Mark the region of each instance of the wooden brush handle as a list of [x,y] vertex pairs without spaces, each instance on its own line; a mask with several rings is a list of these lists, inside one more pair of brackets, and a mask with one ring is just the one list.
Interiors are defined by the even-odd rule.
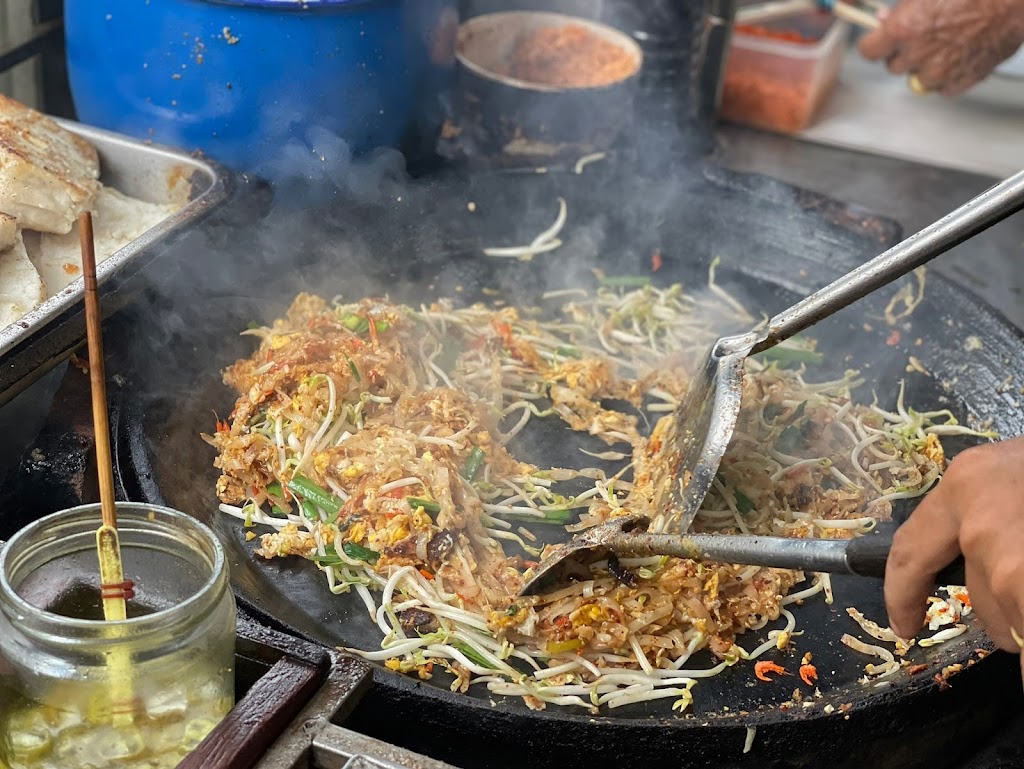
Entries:
[[89,211],[82,213],[79,218],[79,230],[83,267],[85,308],[93,416],[98,477],[103,525],[116,527],[116,511],[105,381],[105,373],[101,326],[101,318],[96,275],[96,265],[92,219]]

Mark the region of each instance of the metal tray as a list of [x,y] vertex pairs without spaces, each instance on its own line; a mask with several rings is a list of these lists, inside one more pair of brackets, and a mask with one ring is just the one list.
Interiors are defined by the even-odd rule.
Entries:
[[[124,136],[70,121],[56,120],[61,126],[95,145],[100,157],[102,183],[132,197],[155,203],[184,202],[182,208],[99,264],[97,272],[98,283],[102,287],[104,316],[108,316],[124,305],[132,293],[129,279],[164,251],[173,240],[227,199],[231,186],[231,175],[222,167],[169,148],[148,144]],[[84,280],[81,277],[9,326],[0,329],[0,405],[4,404],[69,356],[84,338]]]

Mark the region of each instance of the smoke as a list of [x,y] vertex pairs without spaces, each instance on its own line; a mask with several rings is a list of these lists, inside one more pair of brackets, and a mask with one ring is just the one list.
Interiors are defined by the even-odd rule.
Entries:
[[[389,148],[359,155],[343,137],[321,125],[297,126],[261,170],[276,181],[272,194],[252,180],[242,179],[236,200],[175,245],[150,274],[146,307],[130,335],[135,362],[154,397],[179,400],[251,349],[251,341],[234,336],[251,323],[267,323],[281,315],[300,290],[353,301],[369,294],[417,305],[444,296],[460,302],[494,298],[520,305],[535,305],[545,290],[596,285],[594,269],[610,275],[644,275],[661,284],[682,281],[690,294],[709,301],[715,298],[707,287],[708,264],[721,256],[720,280],[755,317],[780,310],[794,298],[834,277],[828,264],[865,259],[865,239],[821,220],[788,188],[773,181],[707,170],[705,126],[695,120],[688,72],[696,30],[708,3],[631,3],[606,1],[592,4],[592,15],[633,35],[645,47],[645,83],[637,93],[626,132],[607,150],[607,157],[573,172],[582,151],[552,158],[545,174],[528,166],[519,173],[500,173],[483,161],[472,175],[449,171],[422,178],[410,177],[402,154]],[[524,262],[483,257],[484,247],[526,245],[553,223],[561,196],[569,203],[562,248]],[[735,332],[734,317],[708,314],[705,319],[713,331]],[[788,288],[792,293],[766,290],[765,281]],[[663,265],[656,273],[655,252]]]

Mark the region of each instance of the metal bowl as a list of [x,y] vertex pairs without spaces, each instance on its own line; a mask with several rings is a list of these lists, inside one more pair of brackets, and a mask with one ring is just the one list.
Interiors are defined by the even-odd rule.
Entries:
[[[630,124],[633,117],[633,102],[643,63],[643,51],[631,37],[609,26],[580,17],[546,12],[514,11],[480,15],[460,25],[457,46],[457,87],[459,128],[472,133],[487,150],[508,155],[554,156],[574,152],[581,154],[608,149]],[[624,77],[607,85],[587,86],[556,85],[525,81],[507,75],[511,58],[521,37],[541,29],[561,28],[569,25],[583,27],[594,36],[617,46],[631,58],[633,65]]]

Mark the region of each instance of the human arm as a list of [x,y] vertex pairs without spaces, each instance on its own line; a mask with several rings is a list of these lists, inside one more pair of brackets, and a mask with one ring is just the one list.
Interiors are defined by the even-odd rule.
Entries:
[[962,552],[965,559],[968,591],[973,606],[990,637],[1003,649],[1021,654],[1024,648],[1019,640],[1024,632],[1024,437],[981,446],[964,451],[952,461],[939,485],[925,498],[903,526],[896,532],[886,571],[885,594],[891,628],[902,637],[914,637],[922,628],[928,595],[933,591],[933,576]]
[[1001,63],[1014,54],[1024,41],[1024,0],[900,0],[893,8],[880,15],[881,25],[863,37],[858,45],[863,56],[871,60],[885,60],[892,74],[915,74],[925,88],[951,96],[961,93],[985,78]]

